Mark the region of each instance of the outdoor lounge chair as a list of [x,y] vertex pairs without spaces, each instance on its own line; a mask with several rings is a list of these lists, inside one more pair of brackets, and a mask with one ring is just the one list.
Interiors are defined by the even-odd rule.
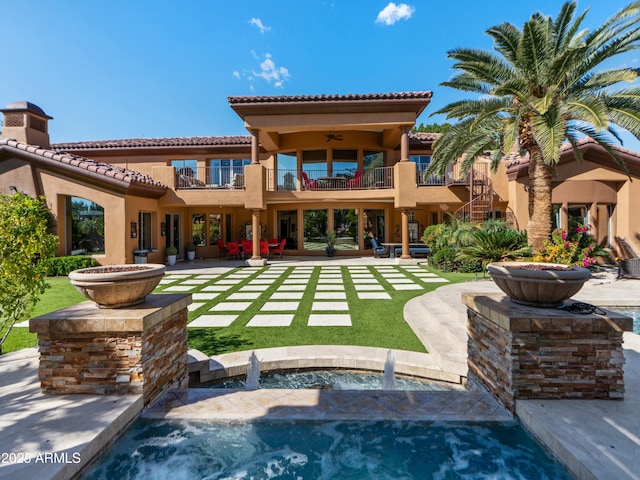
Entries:
[[390,253],[389,249],[385,247],[380,245],[375,238],[371,238],[370,240],[373,247],[373,249],[374,257],[378,258],[385,257],[389,257]]
[[618,278],[633,278],[640,279],[640,258],[632,258],[628,259],[625,259],[618,262],[619,271]]

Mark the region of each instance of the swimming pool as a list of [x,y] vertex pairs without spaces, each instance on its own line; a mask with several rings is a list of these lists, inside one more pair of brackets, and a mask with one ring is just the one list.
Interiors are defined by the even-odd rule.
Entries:
[[633,333],[640,335],[640,307],[625,307],[615,308],[611,307],[613,308],[608,308],[609,310],[629,316],[634,319],[633,324]]
[[353,421],[327,422],[258,422],[246,424],[216,424],[189,422],[174,422],[139,419],[81,478],[85,480],[114,479],[268,479],[431,479],[473,479],[482,478],[505,479],[567,480],[571,478],[560,464],[551,458],[516,422],[484,423],[367,422]]

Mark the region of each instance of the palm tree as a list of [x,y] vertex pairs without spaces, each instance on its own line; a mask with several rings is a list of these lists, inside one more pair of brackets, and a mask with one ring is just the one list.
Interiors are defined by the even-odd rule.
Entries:
[[486,30],[495,43],[495,52],[462,48],[448,52],[448,57],[456,60],[455,68],[462,71],[441,85],[481,95],[478,99],[453,102],[433,114],[446,113],[448,119],[459,119],[457,123],[434,142],[433,159],[427,174],[443,174],[448,164],[460,161],[464,173],[468,172],[476,159],[492,150],[492,167],[495,172],[503,156],[517,146],[520,154],[529,158],[529,221],[527,227],[529,243],[537,251],[551,235],[551,183],[562,145],[567,141],[572,145],[575,157],[581,162],[582,156],[576,145],[579,139],[588,136],[602,146],[617,162],[622,170],[628,173],[625,166],[612,147],[622,142],[614,127],[622,127],[638,138],[640,134],[640,88],[634,86],[624,89],[618,84],[637,80],[639,71],[629,68],[617,68],[595,72],[596,68],[613,57],[639,47],[640,29],[640,1],[631,3],[591,32],[581,27],[587,11],[576,16],[577,2],[571,1],[563,4],[556,20],[535,12],[521,30],[507,22]]

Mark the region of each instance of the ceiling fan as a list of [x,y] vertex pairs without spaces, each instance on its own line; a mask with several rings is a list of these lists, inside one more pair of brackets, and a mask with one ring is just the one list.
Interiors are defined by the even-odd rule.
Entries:
[[325,134],[326,140],[326,142],[328,142],[332,140],[341,141],[343,140],[343,138],[341,134],[337,134],[329,133],[327,134]]

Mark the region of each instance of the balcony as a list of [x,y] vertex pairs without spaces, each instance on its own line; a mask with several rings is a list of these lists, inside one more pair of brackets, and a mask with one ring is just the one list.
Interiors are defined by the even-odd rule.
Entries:
[[232,167],[189,167],[181,168],[176,171],[176,189],[207,189],[211,190],[226,189],[244,189],[244,168],[239,166]]
[[293,170],[271,169],[267,171],[267,191],[337,191],[360,190],[393,189],[393,167],[377,167],[365,170],[334,172],[329,176],[326,170],[308,170],[300,172]]
[[457,186],[455,185],[469,186],[473,179],[473,183],[484,182],[489,176],[489,164],[479,162],[474,165],[472,170],[464,176],[461,172],[461,168],[460,164],[448,165],[445,175],[441,176],[435,175],[426,175],[427,165],[417,165],[416,174],[416,182],[418,186]]

